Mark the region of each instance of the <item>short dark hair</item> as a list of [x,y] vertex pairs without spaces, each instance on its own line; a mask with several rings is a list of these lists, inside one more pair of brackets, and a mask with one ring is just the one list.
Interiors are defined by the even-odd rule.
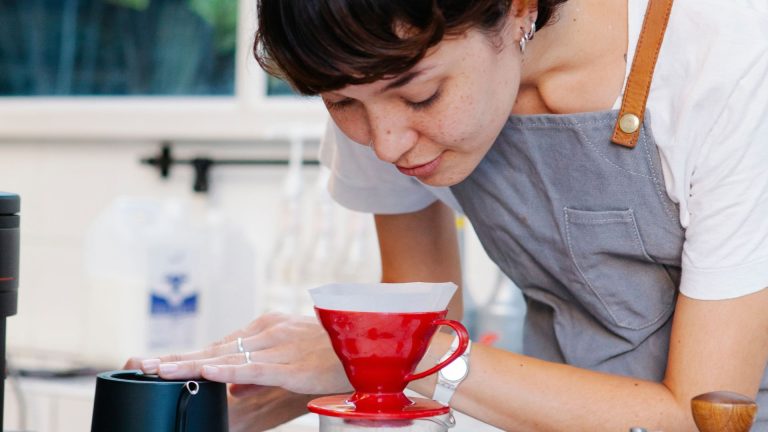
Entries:
[[[257,61],[267,72],[286,80],[300,93],[310,95],[339,89],[348,85],[369,83],[384,78],[397,76],[410,69],[423,58],[429,48],[440,42],[445,36],[458,35],[473,27],[488,32],[498,30],[513,6],[513,0],[257,0],[258,25],[253,50]],[[556,8],[567,0],[538,0],[537,28],[541,28],[552,21]]]

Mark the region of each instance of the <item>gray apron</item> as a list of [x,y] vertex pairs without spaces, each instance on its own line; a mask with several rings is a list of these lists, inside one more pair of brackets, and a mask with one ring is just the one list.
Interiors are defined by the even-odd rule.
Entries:
[[[524,329],[524,353],[545,360],[573,365],[578,367],[659,382],[664,377],[673,314],[681,272],[681,256],[684,237],[677,206],[666,194],[658,151],[650,129],[651,121],[648,111],[635,149],[614,145],[610,140],[618,111],[560,115],[511,116],[490,151],[467,179],[451,188],[492,260],[521,288],[528,308]],[[761,408],[754,430],[768,430],[768,378],[765,374],[757,401]]]

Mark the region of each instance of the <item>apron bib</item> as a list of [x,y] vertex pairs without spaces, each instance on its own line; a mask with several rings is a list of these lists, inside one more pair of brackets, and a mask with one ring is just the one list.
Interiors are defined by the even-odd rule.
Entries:
[[[658,150],[651,130],[651,114],[644,109],[655,57],[650,67],[635,56],[625,95],[642,95],[640,104],[624,98],[621,110],[576,114],[511,116],[489,152],[469,177],[451,188],[491,259],[521,288],[528,307],[524,328],[524,353],[537,358],[604,372],[660,382],[665,374],[673,313],[679,286],[684,235],[677,206],[666,193]],[[633,110],[641,122],[635,130],[621,131],[620,120]],[[756,400],[761,407],[768,407],[768,370]],[[768,408],[759,411],[753,430],[768,430]],[[646,68],[647,79],[634,78]],[[646,87],[634,92],[633,83]],[[647,14],[653,13],[651,1]]]
[[658,381],[664,376],[671,320],[676,299],[684,234],[678,219],[676,206],[665,193],[658,153],[649,132],[650,122],[647,116],[634,151],[617,146],[608,141],[618,113],[602,112],[567,115],[514,116],[510,118],[492,148],[469,178],[451,189],[475,228],[488,254],[523,291],[528,308],[524,332],[524,353],[543,359],[606,372],[623,374]]

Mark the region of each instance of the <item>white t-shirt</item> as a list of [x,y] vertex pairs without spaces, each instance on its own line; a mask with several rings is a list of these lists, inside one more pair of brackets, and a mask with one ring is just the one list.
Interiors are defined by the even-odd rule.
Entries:
[[[756,292],[768,286],[768,0],[677,0],[674,4],[652,83],[647,105],[653,119],[653,134],[659,149],[667,194],[679,205],[681,225],[686,229],[682,260],[681,293],[699,299],[727,299]],[[330,192],[339,203],[354,210],[383,214],[407,213],[420,210],[439,198],[456,210],[461,210],[449,189],[431,187],[400,173],[393,165],[378,160],[370,149],[351,141],[330,122],[321,150],[320,160],[331,169]],[[648,0],[629,0],[629,43],[627,59],[633,58]],[[619,97],[614,108],[621,106]]]

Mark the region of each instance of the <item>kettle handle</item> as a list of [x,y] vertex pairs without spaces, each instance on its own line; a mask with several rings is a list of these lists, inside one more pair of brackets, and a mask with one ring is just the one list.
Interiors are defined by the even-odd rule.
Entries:
[[184,385],[178,400],[176,412],[176,423],[175,432],[187,432],[187,410],[190,398],[199,392],[199,384],[194,381],[187,381]]

